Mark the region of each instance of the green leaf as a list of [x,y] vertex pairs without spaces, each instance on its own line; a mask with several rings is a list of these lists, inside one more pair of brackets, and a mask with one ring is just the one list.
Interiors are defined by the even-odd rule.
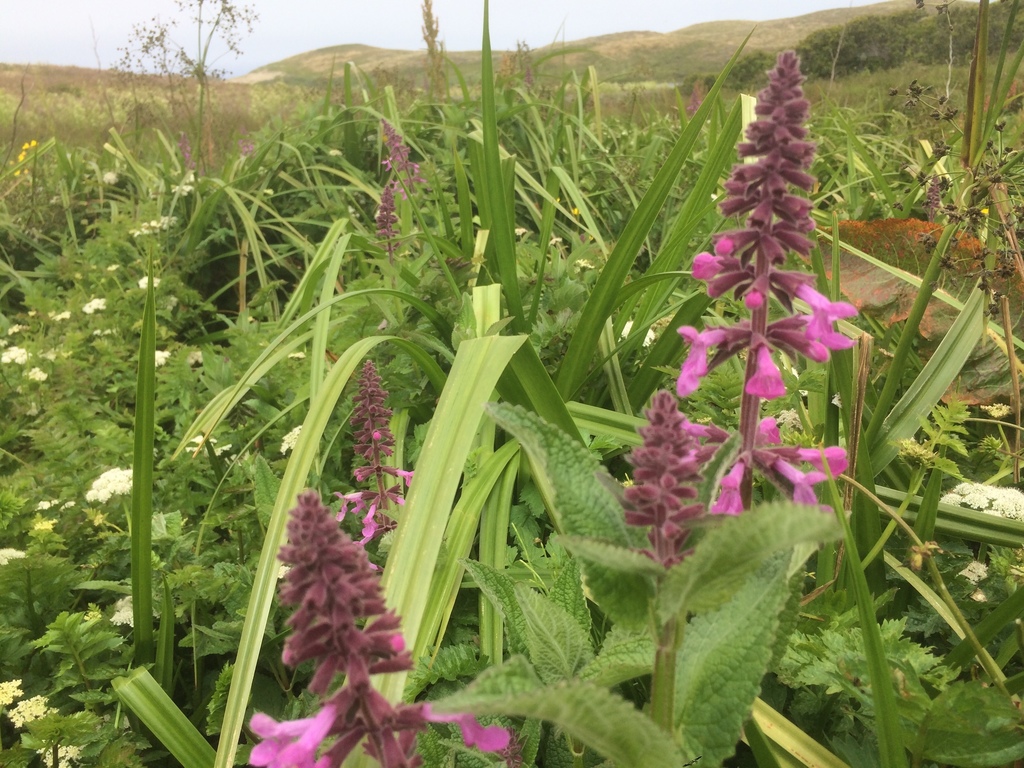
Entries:
[[516,584],[515,594],[525,621],[525,639],[529,657],[541,679],[548,684],[574,677],[578,671],[592,660],[593,656],[589,634],[584,631],[570,614],[547,597],[540,594],[524,584]]
[[592,621],[589,607],[582,586],[580,563],[576,558],[568,558],[559,572],[549,594],[554,603],[568,612],[577,622],[583,631],[589,635],[592,628]]
[[687,626],[677,662],[676,693],[677,726],[680,730],[683,750],[688,760],[702,755],[702,763],[717,765],[733,754],[743,723],[748,716],[771,657],[779,622],[778,615],[789,598],[786,556],[780,554],[751,575],[732,600],[714,612],[695,617]]
[[1024,731],[1020,713],[1009,700],[995,688],[987,687],[979,680],[952,684],[934,700],[922,726],[919,737],[920,757],[939,763],[968,768],[983,768],[987,766],[1006,764],[1024,758]]
[[126,677],[119,677],[112,680],[114,691],[121,700],[152,731],[154,735],[184,768],[209,768],[214,764],[215,752],[208,742],[170,698],[145,668],[137,668]]
[[515,595],[515,582],[509,575],[479,562],[467,560],[463,563],[485,597],[502,613],[508,636],[509,651],[513,654],[521,654],[527,652],[526,636],[526,621]]
[[609,687],[651,673],[656,649],[648,632],[625,630],[615,625],[605,638],[602,648],[596,657],[580,674],[581,679],[590,680],[598,685]]
[[814,507],[784,501],[767,504],[735,517],[723,518],[719,526],[709,528],[691,555],[669,571],[658,594],[658,610],[661,620],[665,621],[683,611],[698,613],[714,610],[728,601],[746,582],[748,577],[772,554],[802,543],[819,543],[837,538],[842,531],[833,516]]
[[[570,436],[522,408],[498,404],[488,406],[488,411],[498,424],[516,436],[534,464],[536,481],[551,504],[555,526],[559,533],[633,545],[642,543],[643,535],[638,529],[627,526],[622,508],[611,493],[603,486],[601,480],[614,483],[609,474],[586,449]],[[642,574],[626,574],[589,561],[583,561],[583,574],[594,600],[613,620],[634,625],[642,624],[647,619],[647,602],[653,595],[653,581]]]
[[[461,693],[432,704],[433,709],[440,712],[467,712],[477,715],[495,714],[541,719],[557,726],[575,740],[581,742],[623,768],[641,766],[645,768],[678,768],[683,762],[671,738],[642,713],[629,703],[605,689],[590,682],[575,680],[551,686],[528,688],[529,680],[521,661],[512,674],[503,671],[511,662],[486,673]],[[514,686],[520,688],[521,692],[508,692]]]
[[615,543],[586,537],[561,535],[556,537],[556,541],[585,562],[597,564],[607,569],[625,574],[638,574],[655,578],[664,576],[665,570],[662,565],[636,550],[623,547]]

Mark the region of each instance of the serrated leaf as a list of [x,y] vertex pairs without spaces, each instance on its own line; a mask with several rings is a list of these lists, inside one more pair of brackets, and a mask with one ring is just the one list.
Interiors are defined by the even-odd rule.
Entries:
[[568,558],[559,572],[549,594],[553,601],[568,612],[577,622],[583,631],[589,635],[592,628],[592,621],[589,607],[582,586],[580,563],[576,558]]
[[717,450],[712,457],[701,469],[702,478],[698,488],[697,502],[701,504],[706,509],[710,509],[711,505],[725,475],[732,467],[738,454],[741,442],[741,436],[737,433],[726,440]]
[[523,654],[527,652],[527,646],[525,640],[526,622],[515,596],[515,583],[510,576],[487,565],[475,561],[465,560],[463,563],[485,597],[502,613],[508,637],[508,649],[511,654]]
[[648,633],[621,629],[615,625],[607,635],[600,651],[594,660],[581,671],[580,678],[606,687],[610,687],[646,674],[651,673],[655,654],[655,646]]
[[[607,477],[607,472],[587,450],[571,437],[524,409],[503,404],[491,404],[486,408],[494,420],[518,439],[535,465],[538,484],[547,491],[553,507],[551,511],[557,529],[560,533],[622,543],[627,546],[642,545],[643,537],[641,530],[626,525],[623,509],[597,478]],[[653,592],[653,585],[648,577],[614,571],[593,562],[583,562],[583,574],[593,599],[611,619],[636,627],[646,622],[648,601]]]
[[733,754],[742,727],[760,690],[760,683],[770,661],[779,624],[778,615],[789,598],[789,584],[786,571],[789,558],[780,555],[763,564],[762,568],[751,574],[732,600],[715,611],[695,617],[687,626],[677,662],[676,693],[676,718],[686,759],[702,756],[702,764],[717,765]]
[[523,584],[517,584],[514,590],[525,621],[525,639],[530,660],[542,680],[547,684],[574,677],[578,671],[592,660],[593,656],[589,634],[585,632],[568,612],[549,598],[542,595]]
[[479,680],[460,693],[432,704],[434,710],[446,712],[467,712],[477,715],[494,714],[541,719],[554,724],[573,738],[624,768],[638,766],[645,768],[678,768],[683,761],[671,738],[649,718],[625,700],[590,682],[575,680],[520,693],[494,694],[483,692],[479,684],[484,681],[490,689],[489,673],[485,673]]
[[833,516],[814,507],[787,502],[774,502],[737,516],[723,519],[720,525],[709,529],[692,554],[670,570],[661,586],[658,598],[658,615],[664,622],[682,611],[700,613],[716,609],[726,603],[744,584],[749,576],[772,554],[801,543],[819,543],[840,537],[841,529]]
[[656,578],[664,576],[665,570],[663,566],[640,552],[624,547],[612,542],[585,537],[563,535],[556,537],[556,541],[578,557],[585,563],[590,562],[611,570],[627,574],[633,574]]
[[935,699],[922,725],[918,743],[924,746],[920,756],[926,759],[963,768],[981,768],[1009,763],[1024,758],[1024,727],[1020,713],[1007,698],[994,688],[986,687],[978,680],[965,683],[954,683]]

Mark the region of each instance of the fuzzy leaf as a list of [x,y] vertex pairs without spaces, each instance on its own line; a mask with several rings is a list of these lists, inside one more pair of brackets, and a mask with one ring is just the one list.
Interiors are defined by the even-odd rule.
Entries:
[[589,634],[582,629],[573,616],[553,601],[522,584],[516,584],[515,594],[525,620],[525,639],[530,659],[541,679],[548,684],[574,677],[578,671],[592,660],[593,656]]
[[636,550],[623,547],[615,543],[586,537],[561,535],[555,540],[586,563],[592,563],[623,574],[637,574],[656,578],[665,574],[665,570],[662,565]]
[[942,764],[971,768],[1005,764],[1024,758],[1024,729],[1019,711],[998,691],[976,680],[964,683],[954,683],[934,700],[922,726],[919,741],[923,746],[921,757]]
[[690,556],[670,570],[662,585],[658,598],[658,612],[663,622],[681,612],[700,613],[716,609],[726,603],[745,583],[748,577],[772,554],[801,543],[818,543],[838,538],[841,528],[832,515],[814,507],[787,502],[773,502],[735,517],[724,518],[719,526],[709,528]]
[[768,561],[755,573],[751,574],[729,602],[713,612],[695,617],[687,627],[677,663],[676,696],[677,727],[681,731],[682,746],[688,760],[702,756],[701,764],[717,765],[733,754],[743,723],[748,717],[771,657],[779,624],[778,615],[789,599],[788,557],[778,556]]
[[559,572],[549,594],[552,600],[559,606],[567,611],[577,622],[588,636],[592,628],[592,621],[590,612],[582,586],[580,564],[576,558],[568,558]]
[[[497,693],[496,679],[509,675],[501,672],[508,664],[483,674],[480,679],[463,691],[432,705],[435,710],[447,712],[468,712],[475,715],[496,714],[545,720],[623,768],[634,766],[649,768],[677,768],[683,762],[671,738],[654,724],[652,720],[621,698],[590,682],[575,680],[515,693]],[[520,685],[527,683],[521,667],[508,678]]]
[[580,677],[606,687],[610,687],[651,672],[655,653],[655,646],[650,636],[645,632],[623,630],[616,626],[607,635],[600,651],[595,659],[582,670]]
[[527,645],[525,640],[526,622],[515,596],[515,583],[510,576],[487,565],[474,561],[466,560],[462,562],[486,598],[502,613],[508,637],[508,649],[511,654],[522,654],[527,652]]
[[[494,420],[518,439],[535,465],[538,483],[553,506],[551,513],[559,533],[621,543],[627,546],[643,545],[643,533],[626,525],[623,509],[597,478],[602,475],[608,482],[607,472],[590,453],[573,438],[524,409],[502,404],[492,404],[486,408]],[[653,596],[653,584],[648,577],[638,574],[625,574],[586,560],[583,564],[584,578],[594,600],[611,619],[637,627],[645,622],[649,597]]]

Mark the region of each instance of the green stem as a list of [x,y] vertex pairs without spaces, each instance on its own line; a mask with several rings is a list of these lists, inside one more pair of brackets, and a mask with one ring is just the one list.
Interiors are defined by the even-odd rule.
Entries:
[[652,677],[651,712],[652,719],[668,733],[672,733],[674,728],[674,709],[676,666],[677,654],[683,626],[678,622],[678,618],[674,617],[662,627],[656,651]]

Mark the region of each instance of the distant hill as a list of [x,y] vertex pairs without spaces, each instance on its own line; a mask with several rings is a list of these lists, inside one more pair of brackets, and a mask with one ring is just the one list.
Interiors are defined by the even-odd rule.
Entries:
[[[677,83],[689,76],[716,71],[725,63],[753,29],[753,34],[745,50],[774,52],[795,46],[810,33],[860,17],[894,14],[912,9],[907,0],[889,0],[866,6],[821,11],[792,18],[762,22],[742,21],[706,22],[668,33],[642,32],[622,32],[547,46],[529,52],[533,61],[545,60],[543,72],[555,75],[569,69],[580,71],[593,64],[604,81]],[[426,51],[391,50],[356,44],[347,44],[306,52],[259,68],[235,81],[252,83],[277,80],[298,84],[314,84],[341,70],[347,61],[366,72],[383,71],[417,84],[423,79]],[[480,51],[448,52],[448,56],[467,78],[479,70]],[[494,53],[499,61],[506,52]]]

